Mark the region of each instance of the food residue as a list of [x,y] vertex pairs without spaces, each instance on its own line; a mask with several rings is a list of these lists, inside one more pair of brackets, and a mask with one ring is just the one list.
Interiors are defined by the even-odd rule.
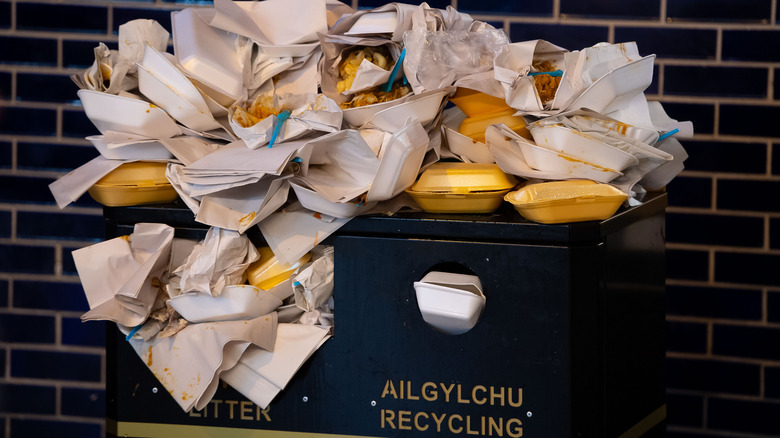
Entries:
[[358,46],[344,53],[338,67],[340,80],[337,84],[337,89],[339,93],[350,89],[354,81],[355,77],[360,65],[364,59],[372,63],[385,70],[390,70],[395,64],[387,48],[383,46],[374,47],[362,46]]

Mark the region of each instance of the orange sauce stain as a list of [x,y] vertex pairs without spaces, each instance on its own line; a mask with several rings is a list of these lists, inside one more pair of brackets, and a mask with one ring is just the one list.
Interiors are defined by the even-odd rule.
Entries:
[[152,346],[149,346],[148,352],[147,365],[147,366],[151,367],[153,362],[153,355]]

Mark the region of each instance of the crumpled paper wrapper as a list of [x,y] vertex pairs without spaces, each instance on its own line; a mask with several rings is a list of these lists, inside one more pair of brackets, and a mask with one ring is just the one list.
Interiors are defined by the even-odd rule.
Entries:
[[312,250],[313,260],[294,277],[293,286],[293,293],[296,305],[305,311],[310,312],[315,310],[332,296],[334,285],[334,248],[331,246],[317,246]]

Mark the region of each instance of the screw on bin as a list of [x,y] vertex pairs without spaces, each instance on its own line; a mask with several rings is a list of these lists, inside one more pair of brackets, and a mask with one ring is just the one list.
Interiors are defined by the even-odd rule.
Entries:
[[153,387],[152,390],[152,392],[156,394],[158,392],[158,388],[157,387]]
[[309,399],[308,396],[303,396],[302,399],[303,402],[308,402]]
[[533,416],[531,415],[533,415],[531,411],[528,411],[526,414],[529,418]]
[[376,406],[377,404],[378,403],[374,400],[371,401],[371,406]]

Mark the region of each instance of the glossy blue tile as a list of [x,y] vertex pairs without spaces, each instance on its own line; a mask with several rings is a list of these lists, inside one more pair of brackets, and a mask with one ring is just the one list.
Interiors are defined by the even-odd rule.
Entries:
[[46,414],[52,415],[55,414],[55,403],[56,391],[54,387],[46,386],[0,383],[0,392],[3,396],[0,399],[0,412],[9,413]]
[[717,184],[717,204],[719,209],[730,210],[745,211],[780,212],[780,182],[776,181],[748,180],[732,180],[720,179]]
[[722,60],[728,60],[777,62],[780,51],[780,31],[774,30],[723,30],[722,43]]
[[0,308],[8,308],[9,299],[8,295],[9,295],[9,280],[0,280]]
[[664,71],[664,93],[670,95],[747,98],[766,98],[768,89],[769,73],[766,68],[754,68],[691,66],[665,66]]
[[95,215],[35,212],[28,212],[18,211],[17,216],[17,233],[18,237],[34,239],[84,240],[101,241],[104,237],[105,222],[102,216]]
[[667,315],[743,320],[762,320],[762,292],[758,289],[740,289],[700,286],[666,285],[666,301]]
[[[669,358],[666,362],[667,378],[667,386],[671,388],[688,390],[745,395],[759,395],[760,387],[760,366],[755,364],[749,364],[709,360]],[[730,376],[724,379],[723,376]]]
[[552,13],[552,0],[546,0],[530,2],[517,2],[497,0],[458,0],[458,11],[471,14],[519,15],[550,16]]
[[107,33],[107,7],[82,6],[40,3],[34,3],[18,2],[16,9],[16,28],[23,30],[92,33]]
[[97,347],[105,347],[105,341],[106,323],[103,321],[93,321],[83,322],[78,318],[63,318],[62,323],[62,340],[63,344],[70,345]]
[[780,249],[780,218],[770,218],[770,229],[769,233],[770,237],[770,248],[775,249]]
[[53,316],[42,316],[19,314],[0,314],[0,342],[37,343],[55,343],[55,321]]
[[75,311],[86,312],[89,307],[83,288],[80,283],[72,283],[56,282],[15,280],[14,285],[14,289],[13,304],[15,308],[25,309],[71,311]]
[[759,217],[730,216],[722,215],[681,213],[667,213],[666,218],[666,234],[668,242],[709,245],[747,247],[762,248],[764,241],[764,219]]
[[12,74],[8,72],[0,72],[0,100],[11,100],[12,96]]
[[[382,6],[388,3],[386,0],[358,0],[358,9],[371,9]],[[430,7],[443,9],[452,4],[449,0],[435,0],[431,2],[426,2]],[[421,4],[423,0],[412,0],[408,1],[404,1],[403,3],[417,5]]]
[[16,244],[4,244],[0,246],[0,272],[11,273],[53,274],[54,274],[54,248],[42,246],[28,246]]
[[765,396],[769,398],[780,398],[780,368],[776,367],[765,367]]
[[560,5],[560,13],[564,15],[571,15],[589,18],[608,18],[631,19],[657,19],[660,15],[660,0],[641,0],[629,2],[618,0],[595,0],[586,2],[574,0],[561,0]]
[[720,134],[727,135],[755,136],[762,137],[775,137],[777,134],[776,126],[772,123],[756,123],[758,114],[759,120],[770,121],[778,120],[780,116],[780,106],[722,104],[720,107],[719,130]]
[[670,279],[691,280],[706,281],[709,276],[709,254],[705,251],[681,250],[676,250],[666,249],[666,277]]
[[697,134],[714,133],[714,124],[715,110],[714,105],[706,104],[693,104],[674,102],[663,102],[663,107],[666,113],[673,119],[680,121],[692,121],[696,135]]
[[[17,349],[12,351],[11,358],[11,377],[20,378],[28,378],[94,382],[100,382],[101,359],[99,355],[95,354],[72,353],[47,351],[21,350]],[[55,362],[58,366],[52,367]]]
[[713,329],[713,340],[712,353],[718,355],[731,356],[745,358],[756,358],[777,360],[780,356],[780,349],[776,348],[780,339],[780,329],[769,327],[714,324]]
[[23,203],[48,204],[54,204],[54,199],[48,186],[55,179],[4,175],[0,175],[0,202]]
[[44,437],[71,438],[101,438],[101,429],[100,424],[95,423],[57,421],[50,421],[39,419],[20,419],[14,418],[10,420],[11,424],[11,433],[9,438]]
[[6,142],[0,141],[0,168],[5,169],[11,169],[12,165],[13,148],[11,142]]
[[61,410],[63,415],[82,417],[87,417],[104,418],[106,414],[106,408],[105,391],[96,389],[72,388],[62,388],[61,394],[62,404]]
[[667,0],[667,17],[673,21],[693,21],[754,22],[771,22],[771,0],[745,0],[738,2],[730,0],[710,0],[705,3],[695,0]]
[[11,237],[11,229],[12,213],[8,211],[0,211],[0,238],[6,238]]
[[41,109],[17,107],[0,107],[3,117],[0,117],[0,132],[7,134],[44,136],[56,136],[56,111],[52,109]]
[[32,38],[9,36],[0,36],[0,62],[11,64],[41,65],[50,66],[56,66],[57,62],[57,41],[53,39]]
[[712,182],[711,178],[703,178],[678,176],[667,185],[668,200],[670,206],[691,207],[696,207],[707,208],[711,206],[712,192]]
[[62,252],[62,257],[63,275],[70,276],[77,276],[78,274],[71,252],[79,248],[71,247],[63,247]]
[[78,100],[77,94],[78,88],[68,75],[58,75],[25,73],[17,73],[17,92],[16,99],[20,101],[70,103]]
[[17,149],[17,167],[20,169],[41,170],[68,171],[75,169],[88,162],[99,155],[98,150],[91,145],[48,144],[32,143],[25,143],[19,142]]
[[699,395],[677,394],[678,393],[671,394],[667,393],[667,424],[676,426],[701,427],[703,420],[703,397]]
[[[773,84],[773,97],[775,101],[780,100],[780,85],[776,84]],[[777,78],[780,73],[780,69],[776,68],[774,70],[774,77]]]
[[780,278],[776,274],[777,267],[780,266],[780,256],[771,254],[755,253],[730,253],[717,251],[715,254],[715,282],[738,283],[752,285],[757,285],[780,286]]
[[[691,353],[702,353],[706,352],[707,344],[707,328],[706,324],[678,322],[679,321],[667,321],[666,326],[666,350],[669,351]],[[677,386],[671,385],[672,388],[678,388]]]
[[93,135],[100,135],[99,131],[84,113],[83,108],[75,108],[63,110],[62,117],[63,121],[62,126],[62,135],[65,137],[78,138],[82,138]]
[[6,28],[6,29],[11,27],[11,3],[8,1],[0,2],[0,28]]
[[171,11],[167,10],[155,9],[129,8],[118,7],[113,7],[113,33],[118,34],[118,30],[119,26],[136,19],[151,19],[156,21],[171,34]]
[[767,320],[770,322],[780,322],[780,293],[774,292],[769,292],[767,296]]
[[704,141],[682,140],[682,144],[689,156],[684,162],[686,170],[713,172],[744,173],[762,174],[766,173],[767,148],[765,143],[734,142]]
[[777,414],[780,410],[780,403],[774,400],[750,400],[710,397],[708,399],[707,428],[711,430],[728,430],[732,436],[780,436],[780,424],[776,420]]
[[608,40],[608,28],[605,26],[595,26],[573,25],[514,23],[510,23],[510,38],[512,42],[522,42],[537,39],[541,39],[569,50],[578,50]]
[[85,41],[83,40],[63,40],[62,45],[63,66],[67,68],[88,68],[95,62],[94,48],[98,46],[101,41],[110,49],[117,50],[117,44],[113,42],[98,40]]

